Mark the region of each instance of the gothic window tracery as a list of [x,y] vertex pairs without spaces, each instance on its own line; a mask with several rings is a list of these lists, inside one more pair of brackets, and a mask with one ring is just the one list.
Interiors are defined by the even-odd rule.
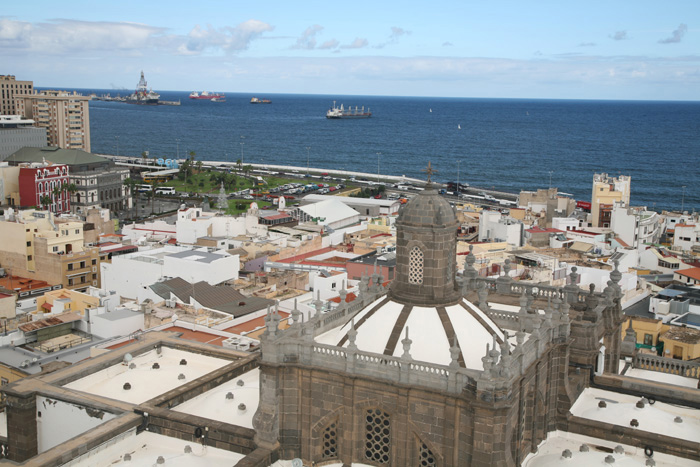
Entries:
[[366,411],[365,424],[365,459],[382,464],[390,464],[391,459],[390,454],[391,427],[389,414],[377,409],[370,409]]
[[323,445],[322,458],[325,459],[336,458],[338,455],[338,439],[337,420],[327,426],[324,430],[322,439]]

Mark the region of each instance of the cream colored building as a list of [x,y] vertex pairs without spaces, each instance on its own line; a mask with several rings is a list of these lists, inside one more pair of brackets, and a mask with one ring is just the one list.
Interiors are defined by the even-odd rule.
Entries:
[[21,113],[17,111],[16,103],[16,99],[22,96],[33,94],[33,81],[20,81],[16,80],[14,75],[0,75],[0,114],[5,115],[16,115]]
[[616,177],[609,177],[607,173],[596,174],[593,180],[591,208],[591,226],[596,227],[610,227],[612,211],[614,202],[622,202],[629,207],[630,199],[630,195],[631,177],[623,175]]
[[18,113],[35,121],[35,126],[47,128],[47,142],[49,146],[55,146],[66,149],[81,149],[87,152],[91,151],[90,136],[89,111],[89,97],[80,95],[75,92],[47,90],[34,94],[15,99]]
[[0,221],[0,265],[14,275],[35,279],[40,279],[52,284],[62,284],[64,288],[83,290],[89,286],[100,287],[99,247],[84,247],[83,223],[78,221],[67,221],[55,217],[47,211],[26,210],[15,213],[9,208],[5,214],[4,220]]

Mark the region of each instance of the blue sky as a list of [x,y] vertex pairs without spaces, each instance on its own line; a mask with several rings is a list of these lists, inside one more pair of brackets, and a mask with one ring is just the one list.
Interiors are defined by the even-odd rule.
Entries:
[[114,2],[37,0],[3,3],[0,15],[0,73],[34,81],[37,86],[113,89],[134,89],[142,69],[154,90],[201,90],[258,93],[292,93],[524,98],[695,100],[700,98],[700,25],[692,23],[700,18],[700,0],[657,1],[409,1],[268,1],[264,2],[214,1],[186,2],[170,1],[128,1]]

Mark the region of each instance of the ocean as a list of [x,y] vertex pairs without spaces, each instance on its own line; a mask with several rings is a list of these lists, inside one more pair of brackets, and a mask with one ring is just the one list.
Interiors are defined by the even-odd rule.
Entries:
[[[590,201],[593,173],[632,175],[631,203],[659,211],[673,209],[697,210],[700,206],[700,102],[608,101],[296,95],[276,94],[255,96],[271,98],[272,104],[250,105],[250,94],[227,93],[224,103],[188,99],[188,92],[160,92],[162,100],[181,100],[182,106],[136,106],[123,103],[96,101],[90,102],[91,152],[139,156],[144,151],[162,158],[184,157],[193,150],[197,159],[292,165],[316,167],[425,178],[423,171],[429,161],[437,171],[434,180],[467,182],[474,186],[514,192],[544,188],[552,185],[580,200]],[[327,120],[324,115],[335,99],[338,105],[368,107],[374,115],[368,120]],[[85,94],[92,92],[118,94],[115,90],[77,90]]]

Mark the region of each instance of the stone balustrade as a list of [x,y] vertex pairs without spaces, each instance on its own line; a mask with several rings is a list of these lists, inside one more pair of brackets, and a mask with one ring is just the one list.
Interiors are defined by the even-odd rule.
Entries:
[[700,379],[700,363],[669,358],[646,354],[637,353],[634,359],[633,364],[634,368],[647,370],[677,375],[683,376],[696,379]]

